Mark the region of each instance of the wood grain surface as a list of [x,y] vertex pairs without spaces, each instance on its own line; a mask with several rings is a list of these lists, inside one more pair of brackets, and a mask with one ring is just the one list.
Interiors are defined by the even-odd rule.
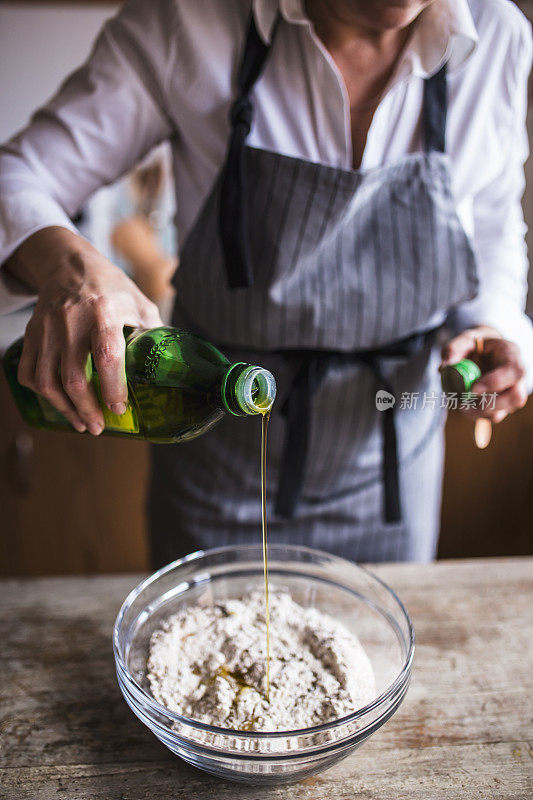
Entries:
[[4,800],[161,800],[366,800],[457,800],[467,798],[525,800],[533,796],[533,613],[533,558],[438,563],[433,565],[381,565],[374,570],[399,593],[411,613],[418,638],[412,683],[405,702],[394,717],[352,756],[324,773],[289,786],[261,789],[220,781],[190,767],[166,750],[127,708],[116,683],[110,636],[115,615],[127,592],[138,582],[138,576],[5,580],[0,583],[0,769],[0,797]]

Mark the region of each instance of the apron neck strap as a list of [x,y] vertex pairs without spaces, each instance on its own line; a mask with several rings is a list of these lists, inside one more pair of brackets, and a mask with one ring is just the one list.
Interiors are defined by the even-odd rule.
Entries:
[[237,83],[241,96],[247,96],[253,88],[259,77],[267,59],[272,46],[278,22],[274,24],[270,43],[265,43],[258,33],[253,13],[250,18],[242,60],[238,72]]
[[246,157],[245,140],[251,129],[253,114],[253,105],[250,98],[250,94],[261,73],[270,52],[278,22],[275,23],[270,44],[266,44],[259,36],[252,13],[249,25],[244,52],[237,79],[239,93],[230,110],[231,132],[226,162],[222,174],[219,216],[219,226],[229,288],[245,288],[253,285],[253,272],[248,229],[247,200]]
[[445,138],[447,115],[447,67],[446,62],[439,71],[424,81],[423,125],[424,129],[425,152],[445,152]]

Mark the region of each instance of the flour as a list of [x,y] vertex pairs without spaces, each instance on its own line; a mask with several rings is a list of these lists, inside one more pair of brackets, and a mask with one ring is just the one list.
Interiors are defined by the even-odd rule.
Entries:
[[217,726],[236,730],[273,731],[302,729],[338,719],[367,704],[377,695],[371,664],[358,639],[339,622],[315,609],[301,607],[286,593],[273,591],[270,598],[270,697],[266,699],[266,631],[264,593],[256,591],[240,599],[230,599],[203,606],[192,606],[168,619],[151,637],[147,677],[154,698],[171,710],[188,717]]

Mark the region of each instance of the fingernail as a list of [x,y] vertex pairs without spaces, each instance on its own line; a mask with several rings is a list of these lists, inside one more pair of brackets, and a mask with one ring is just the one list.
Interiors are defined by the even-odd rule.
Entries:
[[97,423],[90,423],[88,426],[88,430],[92,435],[97,436],[103,431],[103,427],[101,424]]
[[74,426],[77,431],[81,433],[85,432],[87,430],[86,425],[82,424],[84,423],[78,422],[80,423],[73,423]]
[[113,413],[117,415],[121,415],[125,413],[126,409],[126,404],[122,402],[118,402],[120,403],[115,403],[110,405],[110,408]]

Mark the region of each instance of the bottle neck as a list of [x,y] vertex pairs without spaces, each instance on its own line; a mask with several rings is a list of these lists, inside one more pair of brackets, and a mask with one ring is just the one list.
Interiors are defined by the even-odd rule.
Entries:
[[227,411],[236,416],[264,414],[272,407],[276,394],[276,385],[274,377],[269,371],[260,367],[244,363],[235,363],[228,369],[222,383],[221,392],[223,404]]

